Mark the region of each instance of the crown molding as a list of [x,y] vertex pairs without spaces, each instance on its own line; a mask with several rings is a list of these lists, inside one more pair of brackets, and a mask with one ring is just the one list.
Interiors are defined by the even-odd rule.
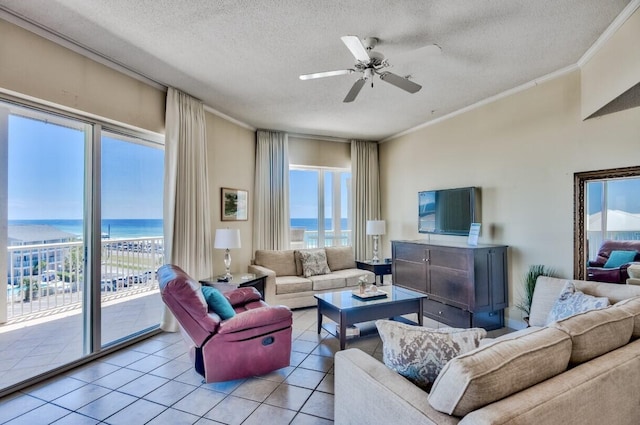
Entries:
[[640,6],[640,0],[632,0],[614,20],[604,32],[600,36],[596,41],[585,53],[578,61],[577,64],[581,69],[604,45],[622,26],[635,12]]

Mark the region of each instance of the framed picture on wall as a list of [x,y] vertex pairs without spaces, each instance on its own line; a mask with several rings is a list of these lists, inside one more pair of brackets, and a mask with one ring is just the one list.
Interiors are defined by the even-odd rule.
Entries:
[[248,191],[244,190],[228,188],[221,188],[221,221],[244,221],[248,220]]

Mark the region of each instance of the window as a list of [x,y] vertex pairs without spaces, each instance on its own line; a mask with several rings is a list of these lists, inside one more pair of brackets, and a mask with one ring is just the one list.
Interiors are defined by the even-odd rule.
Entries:
[[351,208],[351,193],[350,189],[351,175],[349,170],[342,169],[299,167],[290,167],[290,200],[291,248],[308,248],[330,246],[351,245],[351,222],[349,212]]
[[587,209],[586,226],[587,237],[589,248],[589,259],[595,259],[599,247],[604,240],[640,240],[640,178],[626,178],[622,179],[607,179],[588,182],[586,186]]
[[[160,136],[139,133],[79,117],[0,100],[0,204],[7,208],[0,210],[0,253],[7,261],[0,261],[0,292],[6,291],[6,297],[0,297],[0,332],[5,324],[20,323],[20,328],[11,332],[6,347],[25,356],[25,361],[10,364],[0,380],[0,391],[36,376],[43,376],[59,366],[76,362],[109,346],[158,327],[162,307],[155,274],[157,267],[163,263],[162,196],[164,152]],[[34,334],[55,334],[55,344],[48,338],[28,338]],[[34,356],[45,349],[47,355]]]

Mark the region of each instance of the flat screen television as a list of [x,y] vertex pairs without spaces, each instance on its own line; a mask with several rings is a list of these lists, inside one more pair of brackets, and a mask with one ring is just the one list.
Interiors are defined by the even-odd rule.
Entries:
[[424,191],[418,193],[419,218],[418,229],[419,233],[468,236],[471,224],[479,219],[479,189],[474,187]]

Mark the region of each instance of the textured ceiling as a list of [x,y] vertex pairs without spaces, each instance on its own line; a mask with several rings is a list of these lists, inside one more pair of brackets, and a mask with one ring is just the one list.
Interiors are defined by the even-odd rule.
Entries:
[[[576,63],[624,8],[630,0],[485,0],[480,1],[442,0],[372,0],[368,1],[296,0],[135,0],[0,0],[0,8],[27,20],[165,85],[173,86],[201,99],[212,108],[253,127],[316,135],[379,140],[427,122]],[[394,67],[389,70],[402,76],[408,75],[424,87],[417,94],[410,94],[376,78],[374,86],[366,85],[354,103],[342,103],[343,99],[357,78],[356,74],[304,81],[298,79],[299,74],[353,67],[354,59],[340,39],[342,35],[375,36],[381,40],[375,50],[383,53]],[[431,55],[424,47],[434,43],[443,48],[440,55]]]

